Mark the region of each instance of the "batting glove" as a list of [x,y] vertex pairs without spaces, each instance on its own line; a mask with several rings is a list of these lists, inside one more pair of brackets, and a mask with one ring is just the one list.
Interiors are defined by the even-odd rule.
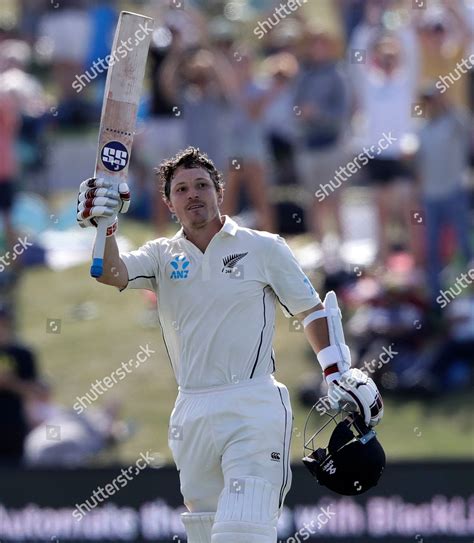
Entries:
[[349,402],[361,415],[368,426],[374,426],[379,423],[383,416],[383,401],[376,385],[373,380],[360,370],[356,368],[351,368],[328,383],[328,396],[330,404],[333,409],[338,409]]
[[128,185],[124,182],[119,184],[118,188],[110,181],[104,179],[90,178],[81,183],[78,196],[77,209],[77,220],[80,226],[84,228],[92,226],[97,227],[98,223],[97,218],[106,218],[108,227],[107,230],[107,236],[113,235],[117,228],[117,213],[127,213],[130,205],[130,193]]

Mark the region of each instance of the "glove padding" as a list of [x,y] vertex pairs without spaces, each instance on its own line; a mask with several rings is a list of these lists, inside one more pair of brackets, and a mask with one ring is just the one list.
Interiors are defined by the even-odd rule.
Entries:
[[376,385],[373,380],[360,370],[356,368],[351,368],[335,380],[331,381],[328,385],[328,398],[332,409],[338,409],[347,403],[353,404],[364,419],[367,426],[374,426],[379,423],[383,416],[383,401]]
[[97,227],[98,223],[97,218],[107,218],[107,225],[109,228],[115,225],[117,221],[117,213],[127,213],[130,205],[130,192],[127,183],[123,182],[119,184],[118,189],[111,181],[103,179],[91,178],[81,182],[78,196],[77,209],[77,220],[80,226],[84,228],[92,226]]

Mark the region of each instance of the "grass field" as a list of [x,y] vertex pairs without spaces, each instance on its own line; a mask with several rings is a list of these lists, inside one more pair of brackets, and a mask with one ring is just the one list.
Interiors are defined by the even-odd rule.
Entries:
[[[89,266],[84,265],[62,272],[54,272],[44,268],[36,268],[25,273],[20,288],[20,335],[24,341],[36,348],[42,370],[52,383],[55,391],[55,399],[62,405],[72,407],[77,396],[84,395],[95,380],[107,376],[123,362],[135,357],[140,345],[148,344],[157,353],[100,397],[97,403],[113,398],[123,400],[123,416],[137,425],[133,437],[112,451],[100,456],[98,462],[116,461],[133,462],[142,450],[158,452],[167,459],[171,459],[167,444],[167,430],[168,418],[177,392],[177,388],[163,344],[160,329],[145,327],[142,323],[145,305],[143,292],[135,291],[120,293],[115,289],[98,284],[89,277]],[[428,404],[416,401],[404,402],[386,401],[385,418],[378,431],[390,459],[455,457],[460,458],[472,457],[474,449],[473,399],[471,394],[448,398]],[[277,379],[285,383],[291,392],[314,367],[308,359],[307,343],[302,333],[290,333],[288,322],[279,311],[275,342],[277,362]],[[302,430],[307,410],[299,405],[294,395],[293,407],[295,414],[292,458],[300,458],[302,450]],[[136,246],[153,237],[151,229],[131,222],[124,223],[122,231]],[[96,319],[80,320],[74,317],[74,307],[92,301],[97,311]],[[46,319],[61,319],[61,334],[46,333]]]

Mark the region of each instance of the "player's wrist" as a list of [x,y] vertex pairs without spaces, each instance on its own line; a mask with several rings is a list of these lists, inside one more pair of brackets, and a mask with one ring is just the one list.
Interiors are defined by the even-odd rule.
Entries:
[[106,237],[112,237],[116,232],[118,228],[118,219],[116,218],[112,224],[107,227]]
[[324,369],[323,372],[323,377],[327,384],[340,380],[341,376],[341,372],[340,372],[338,367],[337,364],[333,364]]
[[[320,350],[317,355],[317,358],[326,380],[337,372],[340,375],[350,369],[350,352],[347,346],[342,344],[337,345],[331,345]],[[334,378],[330,379],[334,381]]]

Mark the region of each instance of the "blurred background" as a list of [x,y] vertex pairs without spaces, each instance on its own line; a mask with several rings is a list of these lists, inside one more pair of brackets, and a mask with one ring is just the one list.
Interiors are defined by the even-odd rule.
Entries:
[[[167,444],[168,420],[177,391],[156,315],[156,298],[149,291],[120,293],[93,282],[88,273],[94,233],[76,227],[76,197],[79,183],[93,174],[108,55],[119,12],[124,9],[150,15],[155,21],[130,169],[131,211],[120,219],[118,239],[121,250],[130,250],[155,237],[174,235],[180,226],[161,201],[154,167],[190,144],[206,152],[224,174],[227,189],[222,210],[243,225],[282,234],[321,295],[333,288],[338,293],[354,365],[368,371],[380,387],[386,403],[384,422],[377,430],[390,464],[378,488],[357,499],[345,499],[326,493],[301,470],[304,425],[308,409],[326,392],[313,354],[298,322],[279,315],[276,330],[277,379],[289,386],[295,414],[292,451],[296,478],[280,523],[281,540],[294,541],[301,527],[319,514],[323,503],[333,505],[336,515],[311,536],[311,540],[352,541],[470,541],[474,538],[474,426],[473,422],[474,324],[474,4],[472,0],[224,0],[0,0],[0,538],[5,541],[186,540],[178,513],[183,510]],[[77,522],[71,517],[72,506],[85,501],[100,482],[112,481],[120,466],[131,466],[147,450],[153,456],[146,473]]]

